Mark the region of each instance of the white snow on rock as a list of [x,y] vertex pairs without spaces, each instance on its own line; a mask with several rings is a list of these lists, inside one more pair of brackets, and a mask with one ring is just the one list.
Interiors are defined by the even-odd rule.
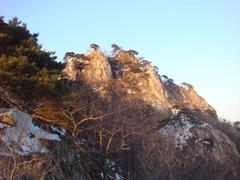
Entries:
[[50,126],[52,130],[62,135],[63,137],[66,133],[66,130],[63,128],[56,127],[54,126]]
[[172,110],[171,108],[172,114],[172,116],[176,116],[180,111],[180,109],[173,108]]
[[174,141],[176,148],[183,150],[184,146],[188,145],[187,144],[187,141],[194,136],[192,132],[190,131],[193,126],[194,126],[184,114],[181,114],[179,117],[179,121],[177,121],[173,124],[168,124],[159,131],[161,133],[164,135],[168,136],[172,136],[175,142]]
[[27,114],[16,109],[9,109],[5,112],[0,114],[1,115],[8,115],[12,117],[12,118],[16,123],[16,125],[12,126],[7,126],[3,123],[0,123],[0,133],[1,131],[0,139],[0,143],[5,145],[6,148],[1,148],[0,151],[0,155],[6,155],[10,156],[15,155],[21,155],[25,156],[30,155],[30,154],[35,152],[44,153],[48,152],[48,150],[41,142],[41,140],[60,141],[60,137],[56,134],[50,133],[38,127],[33,124],[31,116]]
[[111,160],[107,159],[106,158],[106,163],[108,167],[109,168],[114,172],[114,176],[112,176],[108,175],[109,179],[120,180],[124,179],[121,174],[117,171],[117,166],[115,162]]

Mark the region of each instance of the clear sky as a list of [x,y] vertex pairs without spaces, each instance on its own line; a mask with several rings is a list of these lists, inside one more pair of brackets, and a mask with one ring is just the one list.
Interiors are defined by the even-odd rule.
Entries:
[[153,62],[153,64],[158,66],[161,74],[165,74],[172,78],[177,82],[188,82],[194,85],[197,90],[211,105],[215,107],[220,116],[233,121],[240,120],[240,10],[240,0],[144,0],[41,0],[37,1],[31,0],[0,0],[0,15],[4,15],[7,20],[15,16],[28,24],[28,28],[33,32],[40,32],[39,40],[45,49],[56,51],[60,61],[66,51],[74,51],[80,53],[85,52],[88,48],[90,43],[94,42],[100,45],[103,50],[110,51],[110,44],[115,43],[121,46],[125,49],[133,49],[139,51],[140,55]]

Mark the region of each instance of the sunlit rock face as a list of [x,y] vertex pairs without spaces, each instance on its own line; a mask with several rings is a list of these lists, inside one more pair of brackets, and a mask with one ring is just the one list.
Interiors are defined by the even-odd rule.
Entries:
[[139,63],[139,59],[134,56],[131,52],[127,51],[121,51],[117,52],[114,56],[113,59],[123,64],[137,64]]
[[112,72],[111,67],[108,61],[106,56],[101,52],[96,50],[93,50],[84,55],[78,55],[71,57],[67,59],[65,68],[63,71],[63,75],[70,79],[74,81],[79,81],[79,80],[83,81],[102,97],[109,97],[108,91],[106,90],[108,87],[112,79]]
[[66,60],[66,65],[64,71],[63,69],[63,74],[70,79],[75,81],[79,79],[80,77],[79,78],[81,70],[79,68],[78,64],[82,63],[81,62],[78,58],[74,57],[72,57]]
[[213,107],[212,107],[205,101],[203,97],[199,96],[197,92],[191,87],[181,86],[180,89],[180,91],[183,97],[184,101],[184,102],[187,106],[188,104],[190,108],[195,109],[199,109],[203,111],[208,111],[213,112],[215,111]]
[[170,108],[176,108],[183,109],[181,108],[197,109],[203,112],[207,111],[215,113],[215,110],[200,96],[197,93],[191,86],[185,85],[178,85],[172,82],[166,81],[160,78],[153,66],[149,63],[138,58],[130,51],[124,51],[122,50],[116,53],[111,57],[107,57],[101,52],[97,50],[93,50],[84,55],[71,57],[67,60],[65,69],[62,71],[70,80],[82,80],[88,84],[93,90],[103,97],[113,100],[115,98],[110,95],[114,93],[119,95],[124,100],[125,98],[125,103],[144,104],[152,107],[161,114],[161,119],[166,119],[170,117],[171,113]]
[[97,88],[106,87],[108,84],[112,79],[112,74],[111,67],[107,59],[107,58],[102,52],[93,50],[94,51],[90,51],[86,56],[86,60],[87,58],[89,60],[87,64],[84,65],[84,69],[82,71],[82,76],[85,81],[94,88]]
[[120,90],[121,92],[125,94],[124,98],[128,99],[130,101],[138,101],[149,105],[156,109],[157,111],[161,112],[161,116],[163,119],[169,116],[169,104],[166,98],[165,99],[164,89],[161,81],[158,77],[151,64],[141,64],[139,59],[136,58],[128,52],[121,52],[113,57],[113,61],[120,62],[122,69],[122,76],[116,80],[115,84],[116,88]]
[[66,65],[64,71],[63,69],[63,74],[70,79],[75,81],[76,80],[83,80],[90,85],[94,87],[104,86],[109,83],[109,82],[112,78],[112,73],[111,68],[106,56],[101,52],[99,51],[93,50],[91,51],[85,55],[78,55],[70,57],[66,60]]
[[170,103],[172,107],[182,108],[186,108],[194,110],[198,109],[199,110],[202,112],[209,112],[216,113],[214,108],[208,104],[206,100],[197,93],[191,85],[186,83],[179,85],[178,85],[173,82],[165,81],[164,84],[165,93],[169,102]]

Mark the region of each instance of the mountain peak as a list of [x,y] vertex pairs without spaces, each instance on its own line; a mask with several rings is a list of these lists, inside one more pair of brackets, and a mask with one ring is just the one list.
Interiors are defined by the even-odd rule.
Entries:
[[[161,113],[162,120],[171,116],[171,108],[177,108],[181,109],[186,108],[197,110],[197,109],[203,112],[216,112],[201,96],[200,97],[191,85],[186,83],[182,85],[175,84],[173,80],[163,75],[159,75],[155,67],[148,61],[136,57],[136,52],[132,50],[127,51],[121,50],[113,54],[113,56],[107,57],[99,50],[91,50],[91,51],[81,56],[78,55],[67,57],[66,66],[63,72],[65,76],[72,80],[81,80],[88,84],[94,91],[107,96],[111,96],[112,92],[113,91],[121,96],[126,101],[137,101],[151,106]],[[113,97],[108,97],[108,99],[113,99]]]

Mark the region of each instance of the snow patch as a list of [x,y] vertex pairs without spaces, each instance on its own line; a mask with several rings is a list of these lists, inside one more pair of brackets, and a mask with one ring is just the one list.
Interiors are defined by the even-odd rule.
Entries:
[[51,127],[51,128],[53,131],[58,133],[62,135],[63,137],[66,133],[66,130],[63,128],[52,126]]
[[204,139],[203,144],[207,145],[211,145],[211,142],[205,140]]
[[212,126],[204,122],[201,124],[201,127],[212,127]]
[[159,131],[161,133],[167,136],[173,136],[175,143],[176,148],[183,150],[183,148],[187,145],[187,141],[191,138],[194,137],[193,133],[190,131],[191,129],[194,125],[190,122],[188,117],[187,117],[183,114],[182,113],[179,117],[179,120],[178,120],[172,124],[168,124],[163,128]]
[[179,109],[173,108],[172,110],[171,108],[172,114],[172,116],[176,116],[180,111]]
[[31,154],[32,153],[37,152],[44,153],[48,152],[48,150],[41,142],[41,140],[43,140],[60,141],[60,137],[56,134],[50,133],[38,127],[33,124],[31,116],[27,114],[16,109],[9,109],[8,111],[3,114],[7,114],[13,118],[13,119],[16,123],[16,125],[9,127],[11,126],[5,126],[5,125],[1,123],[2,133],[2,137],[1,135],[0,139],[2,142],[7,148],[8,149],[4,151],[0,151],[1,156],[2,155],[17,155],[15,154],[26,156]]
[[120,180],[124,179],[120,173],[121,173],[121,171],[119,172],[117,171],[118,167],[117,169],[117,165],[114,161],[107,159],[106,158],[106,163],[109,169],[114,172],[114,176],[116,177],[112,177],[111,175],[111,179]]

